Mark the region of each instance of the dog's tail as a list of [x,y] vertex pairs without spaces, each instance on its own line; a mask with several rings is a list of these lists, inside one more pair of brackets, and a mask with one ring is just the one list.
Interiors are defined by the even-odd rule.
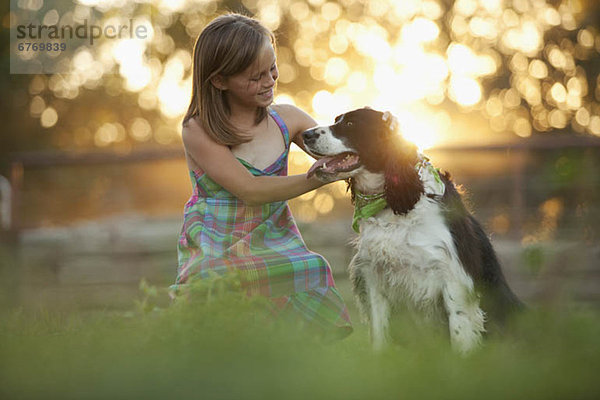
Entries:
[[511,289],[503,273],[495,251],[492,246],[489,240],[482,240],[480,243],[484,267],[479,285],[484,293],[482,300],[482,307],[488,316],[488,320],[502,329],[509,319],[519,312],[526,310],[527,306],[521,301]]
[[465,218],[455,220],[451,224],[460,259],[466,269],[473,278],[476,285],[483,295],[481,299],[481,307],[486,313],[488,321],[501,327],[505,325],[506,321],[514,314],[526,308],[524,304],[510,288],[504,275],[496,253],[489,239],[481,226],[473,216],[469,215]]

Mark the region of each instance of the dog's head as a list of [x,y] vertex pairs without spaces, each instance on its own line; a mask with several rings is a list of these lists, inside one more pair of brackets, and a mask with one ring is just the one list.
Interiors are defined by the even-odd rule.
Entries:
[[309,177],[314,173],[349,178],[353,181],[373,175],[383,176],[383,188],[388,203],[395,213],[402,214],[413,208],[423,192],[423,185],[414,167],[417,161],[417,150],[415,145],[406,141],[398,134],[394,117],[389,112],[381,112],[367,108],[362,108],[337,116],[333,125],[316,127],[304,132],[303,139],[307,151],[319,159],[308,172]]

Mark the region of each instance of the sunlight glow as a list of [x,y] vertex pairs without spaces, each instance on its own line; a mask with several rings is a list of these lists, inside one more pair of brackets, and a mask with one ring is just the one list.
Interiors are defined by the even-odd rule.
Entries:
[[187,109],[189,100],[188,95],[191,89],[191,79],[181,82],[174,80],[168,76],[164,76],[160,81],[157,89],[157,93],[160,105],[161,112],[168,117],[175,118],[182,114]]
[[325,81],[330,85],[334,86],[339,84],[344,81],[349,71],[349,67],[344,59],[336,57],[333,57],[327,61],[325,69]]
[[477,81],[469,78],[459,77],[451,77],[449,94],[451,98],[460,104],[466,106],[472,106],[479,102],[482,94],[480,85]]
[[142,118],[137,118],[133,120],[133,121],[130,127],[130,133],[133,138],[137,141],[142,142],[148,141],[152,136],[152,128],[150,124],[146,119]]
[[391,48],[387,40],[387,35],[382,29],[378,29],[374,27],[367,28],[360,25],[356,30],[352,38],[354,45],[358,52],[380,62],[384,62],[389,59],[392,53]]
[[488,56],[477,56],[468,46],[454,43],[449,46],[447,51],[448,59],[448,64],[453,74],[465,75],[474,77],[488,75],[494,73],[496,70],[496,66],[493,59]]
[[176,12],[180,11],[184,8],[186,1],[187,0],[162,0],[158,7],[165,9],[165,8],[172,12]]
[[274,103],[277,104],[287,104],[296,105],[296,104],[292,96],[289,95],[284,93],[281,93],[275,97]]
[[[453,106],[468,112],[478,112],[489,121],[489,132],[511,132],[523,138],[540,131],[573,127],[581,133],[599,134],[598,103],[600,96],[600,80],[589,77],[577,65],[596,56],[600,41],[599,31],[583,18],[587,2],[575,1],[552,2],[548,0],[456,0],[448,5],[442,0],[339,0],[292,0],[281,2],[274,0],[249,0],[243,2],[246,8],[270,29],[279,30],[285,38],[278,43],[279,87],[282,91],[275,98],[281,104],[296,104],[322,123],[330,123],[337,114],[366,105],[398,114],[413,110],[412,118],[404,117],[404,133],[422,149],[457,136],[432,121],[433,111]],[[79,23],[96,11],[102,15],[101,23],[120,24],[132,17],[136,25],[145,24],[149,39],[135,41],[127,38],[110,41],[99,41],[97,46],[78,49],[70,60],[70,74],[48,76],[47,87],[59,99],[74,99],[85,89],[93,90],[102,85],[113,97],[128,91],[137,95],[137,104],[145,111],[159,111],[164,120],[172,124],[186,112],[191,88],[192,49],[182,37],[172,32],[173,24],[180,22],[191,40],[195,39],[203,26],[217,11],[217,2],[210,0],[141,0],[133,2],[122,0],[76,0],[72,18]],[[28,105],[31,116],[40,117],[47,107],[39,97]],[[157,142],[166,143],[172,139],[169,126],[153,136]],[[489,91],[494,78],[509,78],[508,85]],[[103,77],[115,72],[123,82],[108,85]],[[57,22],[57,12],[44,11],[44,22]],[[158,11],[151,22],[147,6]],[[30,97],[42,96],[40,89],[30,90]]]
[[264,1],[262,6],[259,11],[258,19],[266,26],[271,30],[275,30],[278,28],[281,21],[281,9],[276,2]]
[[364,92],[367,88],[367,78],[365,74],[359,71],[352,73],[349,77],[347,82],[347,86],[349,90],[356,93],[360,93]]
[[526,54],[533,55],[540,50],[543,43],[542,39],[542,35],[536,23],[532,21],[524,22],[520,27],[509,29],[502,39],[503,44],[509,48],[521,51]]
[[42,97],[40,96],[36,96],[31,100],[30,107],[30,115],[34,117],[39,117],[46,108],[46,104]]
[[127,90],[136,92],[141,91],[144,87],[150,83],[152,76],[150,69],[144,63],[144,55],[145,47],[143,43],[138,40],[130,39],[125,39],[118,42],[113,48],[113,56],[120,66],[119,71],[126,81],[125,83]]
[[561,103],[565,102],[567,93],[565,88],[562,84],[557,82],[552,87],[550,92],[552,97],[556,102]]
[[433,113],[423,110],[414,109],[410,110],[400,110],[396,113],[399,123],[402,136],[416,145],[421,152],[432,147],[439,142],[442,137],[447,134],[450,123],[448,115],[444,112]]
[[332,93],[325,90],[321,90],[314,95],[312,102],[312,106],[315,111],[315,119],[321,124],[331,124],[333,117],[338,115],[351,109],[351,102],[348,96],[338,92]]
[[58,120],[58,115],[56,110],[52,107],[47,107],[42,113],[40,117],[40,121],[41,125],[45,128],[50,128],[56,124]]
[[[178,145],[181,120],[189,105],[192,87],[193,43],[209,21],[234,3],[255,17],[276,34],[279,75],[274,104],[292,104],[307,112],[320,124],[329,126],[337,115],[364,106],[393,113],[399,121],[398,133],[424,151],[441,144],[484,143],[530,137],[555,130],[600,136],[600,77],[589,67],[597,64],[600,47],[600,33],[590,11],[597,1],[589,0],[273,0],[244,0],[240,2],[219,2],[210,0],[75,0],[55,9],[42,0],[18,0],[21,9],[38,10],[40,22],[46,25],[94,23],[100,25],[145,25],[148,35],[146,39],[120,38],[98,40],[93,46],[79,46],[64,60],[69,73],[33,75],[25,92],[28,101],[16,100],[35,121],[52,133],[52,145],[67,148],[91,146],[123,150],[141,146]],[[290,201],[298,202],[293,212],[305,223],[341,212],[338,198],[347,196],[345,183],[339,181]],[[293,145],[290,157],[290,173],[304,173],[315,160]],[[508,232],[511,218],[500,212],[492,220],[494,232]],[[106,96],[104,104],[97,104],[85,97],[76,105],[78,96],[96,91]],[[72,103],[79,112],[90,112],[82,118],[67,118]],[[553,214],[553,203],[544,205],[544,214]],[[19,15],[11,13],[5,22],[12,25]],[[21,57],[34,59],[40,55],[25,51]]]
[[406,25],[402,29],[402,40],[406,42],[416,43],[425,42],[430,42],[436,39],[439,35],[440,31],[438,26],[431,20],[423,18],[415,18],[412,22]]

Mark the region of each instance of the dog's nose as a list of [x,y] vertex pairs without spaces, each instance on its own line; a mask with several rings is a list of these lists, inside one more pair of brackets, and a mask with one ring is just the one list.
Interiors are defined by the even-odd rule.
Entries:
[[314,143],[317,139],[320,136],[321,132],[318,128],[315,128],[304,131],[302,135],[304,143],[309,144]]

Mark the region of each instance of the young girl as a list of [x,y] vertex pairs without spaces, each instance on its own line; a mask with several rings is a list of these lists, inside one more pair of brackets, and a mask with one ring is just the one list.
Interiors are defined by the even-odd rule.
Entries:
[[184,223],[178,245],[179,265],[175,288],[193,279],[207,277],[210,270],[221,274],[233,269],[241,272],[243,286],[249,293],[269,296],[279,310],[295,312],[319,326],[344,336],[352,330],[346,307],[334,284],[329,265],[323,257],[308,250],[299,232],[286,201],[323,185],[319,180],[302,175],[287,176],[287,161],[291,141],[303,148],[301,133],[317,124],[312,118],[292,105],[272,105],[277,74],[274,35],[256,20],[237,14],[218,16],[201,33],[194,48],[193,91],[190,106],[184,118],[182,136],[194,191],[185,208]]

